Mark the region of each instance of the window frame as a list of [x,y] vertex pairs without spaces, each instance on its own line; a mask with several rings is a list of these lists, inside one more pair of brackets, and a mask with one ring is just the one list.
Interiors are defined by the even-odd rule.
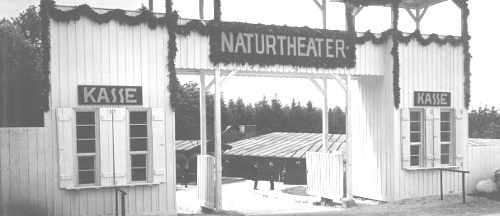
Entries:
[[[409,111],[408,115],[409,129],[409,135],[408,133],[409,139],[409,149],[408,147],[410,161],[409,166],[410,168],[425,167],[425,156],[424,151],[427,146],[425,141],[426,137],[426,113],[424,108],[410,108]],[[419,147],[420,145],[419,152],[419,164],[417,165],[412,165],[411,162],[411,158],[412,156],[411,151],[411,147],[415,145],[414,143],[412,146],[411,137],[411,132],[412,134],[411,125],[412,122],[411,117],[411,113],[414,112],[419,112],[420,114],[420,142]]]
[[[133,184],[148,183],[152,182],[152,174],[151,176],[153,163],[152,154],[153,142],[152,129],[152,110],[149,108],[128,108],[126,112],[126,118],[127,124],[126,122],[127,127],[126,132],[127,140],[126,144],[127,158],[127,181],[129,184]],[[130,149],[130,125],[131,127],[130,120],[130,112],[147,112],[147,142],[146,161],[146,181],[132,181],[132,153]]]
[[448,143],[449,147],[448,152],[448,161],[447,165],[442,163],[442,158],[443,154],[441,150],[443,143],[441,140],[443,136],[440,136],[439,144],[440,154],[440,161],[439,165],[444,166],[442,165],[449,166],[456,165],[455,163],[455,159],[456,155],[455,152],[456,146],[455,148],[456,142],[456,130],[455,126],[454,109],[450,108],[441,108],[439,109],[440,121],[440,126],[439,130],[440,134],[443,132],[441,126],[442,120],[441,116],[441,112],[448,112],[450,115],[449,123],[450,123],[449,131],[450,133],[450,140]]
[[[72,114],[74,121],[72,121],[72,132],[74,136],[72,145],[74,150],[73,153],[74,162],[73,167],[73,171],[75,178],[74,183],[75,181],[75,186],[79,187],[94,186],[99,186],[101,182],[100,181],[100,139],[100,131],[99,124],[100,126],[99,109],[97,108],[73,108],[73,112]],[[95,157],[94,162],[94,183],[80,184],[78,164],[79,163],[78,156],[90,156],[90,153],[77,153],[78,149],[77,142],[78,141],[77,134],[77,121],[76,116],[78,112],[94,112],[95,147],[95,153],[92,155]]]

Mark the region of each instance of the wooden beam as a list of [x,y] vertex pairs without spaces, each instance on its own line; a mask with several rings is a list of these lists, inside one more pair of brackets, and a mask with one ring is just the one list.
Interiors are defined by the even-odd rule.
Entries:
[[323,8],[321,9],[322,11],[322,17],[323,25],[323,29],[326,29],[326,0],[322,0],[322,4]]
[[219,69],[215,70],[215,74],[214,81],[215,79],[214,104],[214,142],[215,164],[216,173],[215,176],[215,191],[214,196],[215,194],[214,204],[216,212],[220,212],[222,209],[222,168],[221,163],[222,165],[221,142],[221,114],[220,99],[221,101],[220,71]]
[[418,20],[418,19],[413,13],[410,9],[411,8],[405,7],[406,10],[411,17],[414,21],[415,22],[419,21]]
[[324,94],[324,90],[316,81],[312,76],[307,76],[307,77],[311,82],[312,83],[313,83],[318,90],[322,93],[323,96]]
[[323,7],[317,0],[313,0],[313,1],[320,10],[324,9],[323,8]]
[[346,198],[349,203],[353,200],[352,175],[352,151],[353,147],[352,138],[352,119],[353,115],[352,110],[351,91],[352,93],[351,75],[347,75],[346,82],[347,86],[346,99],[346,133],[347,137],[346,142],[347,146],[346,165]]
[[421,21],[424,16],[425,15],[427,10],[429,6],[430,5],[425,5],[423,12],[421,13],[419,17],[419,21]]
[[199,11],[200,19],[203,20],[204,18],[204,0],[199,0]]
[[355,7],[353,11],[353,16],[356,17],[361,11],[364,7],[365,6],[358,6],[360,7]]
[[200,134],[201,146],[201,150],[200,154],[202,155],[206,155],[207,153],[207,142],[206,134],[207,130],[206,111],[206,96],[205,79],[205,72],[201,71],[200,74]]
[[347,86],[345,82],[340,78],[341,77],[336,74],[333,74],[334,79],[335,79],[342,88],[346,91],[347,91]]
[[328,87],[327,82],[328,80],[326,76],[324,77],[323,78],[323,97],[324,101],[322,113],[323,113],[322,117],[323,129],[322,127],[323,135],[322,133],[323,143],[323,152],[327,154],[328,144],[329,125],[328,110],[328,95],[327,91]]
[[231,77],[235,75],[237,71],[233,70],[233,72],[232,70],[229,74],[228,73],[222,81],[221,84],[221,88],[223,88],[228,81],[229,81]]

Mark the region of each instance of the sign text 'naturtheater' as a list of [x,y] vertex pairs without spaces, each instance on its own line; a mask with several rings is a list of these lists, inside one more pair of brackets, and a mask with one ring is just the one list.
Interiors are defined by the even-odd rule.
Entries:
[[355,66],[355,51],[354,36],[350,32],[331,30],[323,30],[307,28],[300,28],[281,26],[269,26],[252,24],[236,23],[227,23],[222,25],[221,30],[211,34],[211,54],[210,59],[215,63],[233,63],[255,65],[286,65],[304,67],[327,68],[351,68]]

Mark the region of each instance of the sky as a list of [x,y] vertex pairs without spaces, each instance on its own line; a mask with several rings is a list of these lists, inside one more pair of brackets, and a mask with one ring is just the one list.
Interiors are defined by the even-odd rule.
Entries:
[[[500,6],[500,0],[469,0],[469,8],[471,12],[469,19],[469,31],[472,38],[470,43],[472,56],[471,67],[471,80],[472,108],[486,105],[500,107],[500,77],[500,70],[497,66],[500,56],[496,51],[500,50],[500,45],[496,40],[500,34],[500,30],[495,23],[500,20],[500,15],[497,11]],[[322,28],[321,13],[312,0],[222,0],[222,21],[233,21],[294,26],[308,26],[314,28]],[[307,79],[263,78],[233,77],[222,90],[226,101],[241,97],[245,103],[253,103],[260,100],[265,95],[269,100],[277,95],[283,104],[290,104],[293,98],[304,105],[310,99],[315,106],[322,106],[322,97],[314,86]],[[441,35],[460,35],[460,10],[450,0],[429,8],[421,23],[421,33],[426,34],[435,33]],[[360,12],[356,18],[356,31],[363,32],[369,29],[373,32],[380,32],[390,28],[390,9],[386,7],[367,7]],[[134,10],[138,8],[143,4],[148,5],[148,0],[56,0],[56,5],[78,5],[86,3],[92,7]],[[327,29],[333,29],[344,30],[345,26],[344,6],[340,3],[327,2]],[[38,5],[40,0],[0,0],[0,17],[7,17],[16,16],[30,5]],[[179,11],[181,18],[199,19],[198,0],[173,0],[173,9]],[[331,79],[328,83],[329,106],[345,107],[345,93],[335,81]],[[404,10],[400,10],[399,29],[405,32],[414,32],[415,24],[409,15]],[[213,19],[213,0],[205,0],[204,19]],[[164,0],[154,0],[154,12],[164,12]],[[198,80],[197,76],[179,76],[181,83]]]

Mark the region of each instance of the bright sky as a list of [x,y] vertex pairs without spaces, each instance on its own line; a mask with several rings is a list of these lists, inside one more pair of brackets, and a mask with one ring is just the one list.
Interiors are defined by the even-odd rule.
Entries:
[[[469,0],[469,7],[471,14],[469,18],[469,29],[471,37],[471,52],[473,57],[471,65],[472,97],[472,107],[476,108],[481,105],[494,105],[500,108],[500,84],[500,70],[497,66],[500,55],[494,53],[500,49],[500,45],[496,40],[500,34],[500,30],[496,26],[496,22],[500,19],[500,15],[497,11],[500,7],[500,0]],[[315,28],[322,28],[321,13],[312,0],[222,0],[222,19],[226,21],[233,21],[294,26],[307,26]],[[277,95],[284,104],[290,104],[293,97],[297,102],[306,103],[310,98],[316,106],[321,106],[322,98],[316,89],[308,80],[300,79],[255,78],[239,77],[234,77],[223,90],[226,101],[240,97],[247,103],[252,103],[261,99],[264,94],[269,99]],[[460,35],[460,11],[450,0],[429,8],[421,23],[421,33],[436,33],[442,35]],[[362,10],[356,18],[356,31],[365,31],[370,29],[374,32],[380,32],[390,27],[390,9],[383,7],[369,7]],[[141,4],[149,5],[147,0],[56,0],[57,5],[78,5],[86,3],[92,7],[113,8],[132,10],[139,8]],[[327,28],[343,30],[345,25],[344,4],[327,2]],[[30,5],[39,4],[39,0],[0,0],[0,17],[16,16]],[[181,17],[199,19],[198,0],[174,0],[174,10],[178,10]],[[345,104],[345,95],[336,82],[331,80],[328,85],[330,106],[340,105],[342,108]],[[415,29],[415,25],[410,16],[401,9],[399,27],[402,31],[411,32]],[[213,0],[205,0],[205,19],[213,19]],[[164,0],[154,0],[154,12],[164,12]],[[190,76],[180,76],[181,82],[196,81],[198,77]]]

